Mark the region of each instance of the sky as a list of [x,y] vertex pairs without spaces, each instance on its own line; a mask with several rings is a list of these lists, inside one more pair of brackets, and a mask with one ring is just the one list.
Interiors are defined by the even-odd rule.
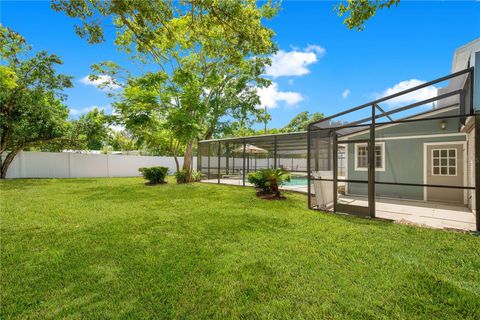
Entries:
[[[280,50],[271,57],[272,65],[266,69],[266,76],[272,80],[272,85],[259,91],[263,107],[267,107],[272,117],[268,127],[282,127],[301,111],[321,112],[327,116],[370,101],[382,96],[449,74],[454,50],[480,36],[480,1],[403,1],[397,7],[380,11],[367,23],[364,31],[349,30],[332,9],[336,2],[324,1],[283,1],[278,15],[265,23],[276,32],[274,40]],[[101,108],[110,114],[112,99],[87,78],[91,65],[105,60],[113,60],[136,74],[141,74],[145,70],[141,65],[132,63],[125,54],[115,49],[113,29],[107,32],[107,42],[97,45],[90,45],[74,33],[73,26],[77,21],[50,9],[50,1],[10,1],[0,0],[0,20],[2,24],[22,34],[35,51],[45,50],[60,56],[65,63],[58,70],[74,77],[74,88],[66,90],[68,97],[66,102],[70,110],[70,116],[74,118],[96,107]],[[408,99],[415,101],[437,89],[432,87]]]

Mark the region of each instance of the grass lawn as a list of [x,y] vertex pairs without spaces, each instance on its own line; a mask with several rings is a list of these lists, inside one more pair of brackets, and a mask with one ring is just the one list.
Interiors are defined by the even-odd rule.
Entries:
[[306,209],[306,196],[289,193],[286,201],[269,201],[256,199],[252,188],[199,184],[146,186],[140,178],[110,179],[20,180],[1,182],[1,318],[51,319],[56,318],[215,318],[270,319],[421,318],[480,319],[480,236],[405,226],[390,223],[321,213]]

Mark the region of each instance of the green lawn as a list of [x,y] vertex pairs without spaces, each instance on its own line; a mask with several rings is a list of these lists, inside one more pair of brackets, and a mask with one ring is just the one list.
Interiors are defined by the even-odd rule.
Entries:
[[1,182],[1,318],[49,319],[54,318],[215,318],[270,319],[421,318],[480,319],[480,236],[405,226],[390,223],[322,213],[306,209],[306,196],[287,193],[288,201],[269,201],[256,199],[252,188],[198,184],[146,186],[140,178],[112,179],[20,180]]

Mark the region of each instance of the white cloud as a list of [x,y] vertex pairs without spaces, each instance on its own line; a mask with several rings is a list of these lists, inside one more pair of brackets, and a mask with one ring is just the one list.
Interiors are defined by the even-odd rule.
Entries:
[[316,62],[326,53],[325,49],[317,45],[309,45],[304,50],[294,49],[288,52],[281,50],[271,56],[272,64],[266,67],[266,75],[276,78],[283,76],[301,76],[310,73],[308,66]]
[[[98,79],[94,80],[90,80],[88,75],[78,80],[80,81],[79,82],[85,85],[89,86],[93,86],[98,88],[100,84],[112,82],[113,78],[107,75],[102,75],[98,76]],[[120,88],[119,84],[112,83],[103,89],[106,90],[115,90]]]
[[351,89],[345,89],[342,93],[342,97],[345,99],[349,96],[351,91],[349,90]]
[[273,82],[269,87],[256,89],[261,101],[260,107],[274,108],[278,107],[278,103],[282,102],[289,106],[293,106],[300,102],[304,99],[302,95],[298,92],[284,91],[279,91],[277,83]]
[[318,45],[308,45],[306,49],[307,52],[315,52],[319,57],[323,57],[326,53],[326,50],[322,47]]
[[100,106],[96,105],[92,105],[92,106],[81,108],[73,108],[69,110],[71,116],[75,116],[76,117],[87,113],[95,109],[96,108],[100,110],[104,110],[106,113],[110,113],[112,110],[112,109],[110,105]]
[[[425,100],[432,97],[437,96],[437,88],[434,86],[428,86],[410,93],[406,94],[400,96],[384,102],[391,107],[396,107],[401,105],[405,105]],[[408,89],[425,83],[425,81],[416,79],[411,79],[409,80],[401,81],[392,87],[385,90],[379,97],[385,97]]]

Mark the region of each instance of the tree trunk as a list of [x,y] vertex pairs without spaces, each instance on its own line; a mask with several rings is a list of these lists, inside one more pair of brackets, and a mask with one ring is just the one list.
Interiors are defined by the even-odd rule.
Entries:
[[176,167],[176,172],[179,172],[180,170],[180,168],[178,158],[176,154],[173,155]]
[[280,198],[281,195],[280,192],[277,180],[275,179],[271,179],[270,182],[270,187],[273,192],[274,193],[276,198]]
[[186,175],[186,182],[192,182],[192,168],[193,148],[193,142],[191,141],[187,143],[184,156],[183,170],[185,171]]
[[7,155],[4,161],[0,161],[1,162],[0,173],[0,179],[5,179],[6,177],[7,171],[11,163],[19,151],[20,150],[14,150],[7,154]]

